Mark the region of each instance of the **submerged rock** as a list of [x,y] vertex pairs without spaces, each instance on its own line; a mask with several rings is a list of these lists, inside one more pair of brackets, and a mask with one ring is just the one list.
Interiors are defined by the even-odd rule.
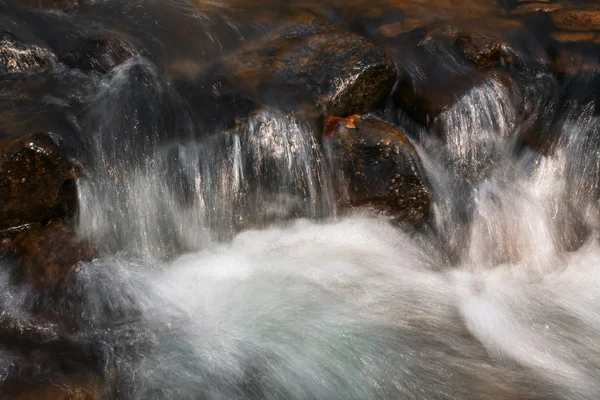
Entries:
[[568,30],[579,31],[600,30],[600,10],[560,10],[552,14],[551,18],[555,26],[561,29]]
[[59,60],[68,66],[84,70],[94,70],[100,72],[106,72],[119,65],[138,54],[135,48],[129,43],[122,39],[111,37],[92,37],[79,40],[76,45],[59,55]]
[[368,116],[361,117],[356,115],[346,118],[330,117],[327,122],[324,137],[331,147],[332,164],[338,175],[337,189],[342,200],[351,206],[371,205],[384,211],[403,221],[419,221],[428,219],[432,195],[425,177],[418,154],[403,132],[399,128]]
[[55,9],[66,8],[80,5],[80,4],[84,3],[84,0],[16,0],[17,3],[26,7],[34,8],[47,9]]
[[368,112],[390,92],[397,75],[393,61],[381,50],[361,36],[341,30],[312,16],[303,15],[267,36],[252,42],[227,57],[223,65],[218,67],[232,86],[259,103],[274,106],[289,111],[305,106],[321,114],[345,115]]
[[0,230],[32,223],[43,223],[59,217],[67,217],[73,214],[77,200],[74,180],[81,176],[81,170],[63,152],[53,136],[42,133],[34,133],[13,141],[0,143]]
[[60,284],[68,274],[72,267],[81,261],[91,261],[96,255],[95,249],[86,241],[79,239],[66,223],[60,222],[55,222],[45,227],[34,227],[17,237],[15,251],[21,262],[22,271],[25,281],[37,288],[52,288]]
[[563,8],[561,4],[554,3],[550,3],[548,1],[544,2],[532,2],[520,5],[513,9],[510,14],[513,16],[519,16],[537,13],[548,13],[559,10]]
[[476,73],[469,74],[447,71],[447,74],[429,75],[427,80],[415,82],[413,79],[405,79],[399,83],[394,94],[394,102],[410,115],[410,116],[423,125],[429,125],[444,111],[448,109],[471,89],[484,82],[484,76]]

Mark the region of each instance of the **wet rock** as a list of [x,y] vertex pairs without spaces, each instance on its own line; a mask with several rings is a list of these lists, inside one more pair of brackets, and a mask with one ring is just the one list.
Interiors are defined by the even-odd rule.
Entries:
[[122,39],[109,37],[98,37],[96,38],[83,38],[78,41],[76,45],[58,56],[60,61],[71,67],[86,70],[94,70],[100,72],[106,72],[119,65],[138,54],[134,47],[129,43]]
[[563,8],[560,4],[544,2],[533,2],[521,5],[513,9],[510,14],[514,16],[518,16],[537,13],[547,13],[559,10]]
[[9,229],[0,230],[0,257],[10,253],[14,252],[14,240],[17,236],[26,231],[40,224],[26,224],[20,226],[8,228]]
[[551,155],[559,141],[559,137],[555,124],[557,117],[560,113],[560,101],[563,91],[562,87],[551,73],[534,76],[529,74],[513,75],[511,86],[503,85],[511,94],[517,112],[515,125],[519,144],[543,155]]
[[252,42],[227,57],[222,66],[217,66],[232,86],[259,103],[274,106],[287,111],[291,111],[305,106],[320,114],[346,115],[367,112],[390,92],[396,78],[396,71],[393,61],[381,50],[362,37],[339,29],[314,17],[302,15],[265,37]]
[[397,127],[368,116],[361,117],[356,115],[346,118],[330,117],[327,122],[324,134],[325,141],[332,151],[332,164],[339,175],[337,186],[340,196],[347,205],[354,206],[370,205],[392,215],[400,221],[422,221],[428,218],[432,195],[425,177],[418,154],[403,132]]
[[0,143],[0,230],[32,223],[43,223],[58,217],[67,217],[73,214],[77,200],[74,180],[81,176],[81,171],[61,150],[56,137],[42,133],[34,133],[13,141]]
[[[570,48],[563,47],[556,49],[550,68],[552,71],[560,73],[565,73],[569,75],[575,75],[583,73],[594,72],[600,70],[600,59],[597,51],[589,51],[590,49],[586,48],[582,49],[572,46],[577,42],[570,42],[572,43]],[[587,42],[582,44],[587,45]]]
[[556,27],[566,30],[581,31],[600,30],[600,10],[563,10],[555,12],[551,16],[551,18]]
[[594,40],[597,35],[593,32],[582,32],[564,31],[560,31],[552,34],[552,38],[558,42],[563,43],[582,42],[586,42]]
[[499,37],[492,35],[481,34],[473,32],[460,32],[456,39],[456,45],[465,57],[478,69],[485,69],[494,68],[507,63],[511,63],[512,57],[509,47]]
[[24,280],[37,288],[52,288],[62,283],[73,266],[82,261],[91,261],[96,255],[95,249],[87,242],[78,238],[66,223],[57,221],[45,227],[35,227],[18,236],[15,245],[16,254],[20,260]]
[[405,18],[400,21],[388,24],[382,25],[379,29],[379,33],[383,36],[388,38],[392,38],[409,32],[425,26],[432,21],[429,21],[418,18]]
[[520,59],[501,35],[489,34],[475,30],[463,30],[451,24],[440,23],[430,25],[425,28],[425,37],[414,52],[413,66],[410,66],[410,59],[399,63],[401,71],[400,78],[393,95],[394,103],[401,108],[416,121],[423,125],[428,126],[443,112],[450,108],[471,89],[486,82],[493,75],[499,72],[518,70],[527,63],[535,64],[538,60]]
[[0,39],[0,73],[15,72],[21,72],[55,67],[56,61],[56,56],[48,49],[32,44],[26,44],[21,42],[17,39],[5,33]]
[[102,380],[98,377],[93,377],[61,375],[57,377],[51,382],[39,383],[27,385],[20,385],[10,390],[6,395],[6,400],[99,400],[103,398],[102,391]]
[[435,74],[429,75],[427,80],[416,82],[410,79],[405,79],[400,82],[394,94],[394,101],[399,106],[418,122],[423,125],[430,125],[438,115],[449,108],[460,98],[471,89],[484,81],[484,77],[477,73],[466,74],[464,73],[445,70],[443,74]]
[[16,0],[17,3],[23,6],[31,8],[50,9],[56,9],[73,7],[82,4],[85,0]]

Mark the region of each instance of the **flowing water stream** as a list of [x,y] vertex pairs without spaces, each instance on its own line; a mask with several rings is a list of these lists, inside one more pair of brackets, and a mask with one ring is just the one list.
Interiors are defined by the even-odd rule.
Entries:
[[[196,113],[145,57],[135,57],[102,76],[81,79],[94,90],[74,96],[85,111],[76,124],[93,133],[85,144],[90,150],[86,177],[79,181],[78,233],[100,247],[103,257],[78,266],[77,284],[69,294],[81,304],[72,310],[69,302],[12,286],[8,272],[0,271],[1,296],[6,312],[27,321],[35,308],[52,309],[56,314],[74,312],[80,328],[69,340],[101,350],[95,360],[102,371],[106,398],[127,399],[600,399],[600,260],[598,200],[600,180],[599,149],[600,120],[592,103],[576,101],[553,105],[562,147],[545,156],[521,146],[515,138],[522,106],[497,79],[478,84],[435,120],[430,131],[405,124],[402,112],[394,119],[409,130],[433,189],[434,202],[431,229],[408,231],[372,209],[339,210],[336,206],[329,155],[313,126],[292,114],[260,109],[243,126],[209,135],[195,121]],[[548,74],[532,74],[529,93],[534,115],[544,116],[546,105],[535,102],[548,87]],[[4,347],[0,355],[0,374],[18,368],[19,355]],[[238,39],[241,32],[228,25]],[[443,139],[432,130],[445,132]]]

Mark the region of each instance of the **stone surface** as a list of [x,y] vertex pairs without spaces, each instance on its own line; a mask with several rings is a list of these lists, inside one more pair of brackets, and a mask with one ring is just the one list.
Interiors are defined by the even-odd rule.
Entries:
[[338,173],[336,185],[342,199],[349,206],[370,205],[392,215],[400,221],[422,221],[428,218],[432,195],[425,177],[418,154],[403,132],[395,126],[368,116],[356,116],[346,118],[330,117],[327,122],[324,134],[325,141],[332,147],[332,162],[334,170]]
[[562,43],[583,42],[593,41],[596,38],[597,34],[593,32],[583,32],[563,31],[559,31],[552,34],[552,38],[558,42]]
[[15,72],[21,72],[55,67],[56,62],[56,56],[48,49],[32,44],[25,44],[10,35],[6,33],[0,37],[0,73]]
[[553,22],[559,29],[578,31],[600,30],[600,10],[562,10],[554,13],[550,16]]
[[74,211],[76,201],[76,192],[74,180],[81,176],[81,171],[62,151],[55,137],[42,133],[34,133],[13,141],[0,143],[0,230],[32,223],[44,223],[58,217],[71,215]]
[[367,112],[390,92],[396,78],[396,71],[393,61],[382,51],[362,37],[339,29],[312,16],[303,14],[267,36],[256,40],[243,47],[226,58],[223,65],[217,67],[232,86],[259,103],[274,106],[287,111],[307,107],[321,114],[347,115]]
[[6,400],[99,400],[103,398],[102,393],[102,386],[101,379],[97,377],[82,377],[65,375],[57,378],[51,383],[39,383],[27,386],[23,385],[22,387],[16,388],[6,395]]
[[89,38],[83,38],[78,41],[76,45],[59,55],[59,60],[69,66],[84,70],[94,70],[100,72],[106,72],[121,64],[130,58],[136,56],[137,52],[131,44],[118,38],[110,37],[93,37]]
[[16,0],[17,3],[23,6],[31,8],[51,9],[55,9],[66,8],[81,5],[85,0]]
[[87,242],[78,238],[66,223],[60,222],[54,222],[44,227],[33,227],[16,238],[15,251],[21,263],[23,277],[25,281],[37,288],[52,288],[62,283],[72,267],[81,261],[91,261],[96,255],[94,248]]
[[457,47],[468,60],[478,69],[487,69],[497,67],[511,59],[510,51],[507,45],[498,36],[483,34],[476,32],[462,32],[458,34],[455,42]]
[[466,74],[449,72],[445,74],[431,75],[427,80],[416,83],[409,79],[406,79],[400,82],[394,94],[394,101],[399,106],[417,121],[423,125],[428,125],[432,123],[438,115],[450,107],[461,97],[471,89],[484,81],[484,77],[476,73]]
[[551,70],[555,72],[566,73],[572,75],[588,72],[595,72],[600,70],[600,59],[597,52],[583,51],[579,51],[575,48],[563,48],[556,49],[556,53],[550,66]]
[[526,15],[536,13],[547,13],[560,10],[564,7],[561,4],[544,2],[533,2],[529,3],[520,5],[512,10],[510,14],[514,16]]

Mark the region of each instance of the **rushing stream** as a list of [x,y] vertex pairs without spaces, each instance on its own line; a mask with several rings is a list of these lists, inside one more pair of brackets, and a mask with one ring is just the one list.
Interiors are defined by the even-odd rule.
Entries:
[[[226,110],[198,94],[190,98],[186,92],[187,81],[176,80],[199,69],[181,58],[206,61],[224,55],[265,28],[263,22],[243,25],[235,6],[200,1],[194,13],[178,2],[146,9],[142,1],[91,2],[76,13],[16,9],[11,16],[37,26],[38,32],[123,23],[120,33],[147,50],[102,74],[59,66],[43,78],[22,79],[21,111],[14,111],[9,117],[25,121],[3,130],[11,136],[43,122],[57,132],[61,126],[71,133],[62,135],[80,157],[87,174],[78,180],[77,235],[96,245],[101,256],[77,265],[75,283],[63,296],[14,285],[8,260],[0,258],[1,311],[24,325],[51,332],[56,325],[74,347],[89,350],[91,370],[99,371],[105,399],[600,399],[600,119],[594,102],[574,79],[571,93],[560,100],[553,97],[559,85],[549,72],[529,63],[518,100],[499,76],[485,77],[425,125],[415,123],[401,108],[387,104],[378,116],[406,130],[417,151],[433,194],[430,224],[409,227],[370,207],[340,208],[336,198],[335,165],[319,124],[299,113],[257,107],[243,124],[235,114],[248,104],[238,99]],[[52,376],[51,369],[77,370],[67,357],[30,353],[27,356],[10,344],[0,346],[0,378],[21,373],[23,376]],[[542,156],[518,139],[521,131],[550,119],[559,145]],[[423,42],[420,49],[437,68],[468,71],[445,49]],[[407,70],[416,79],[424,72],[417,53],[407,54]],[[71,316],[67,322],[36,322],[36,313]],[[0,106],[14,100],[1,81]],[[219,86],[187,87],[187,90],[219,91]],[[191,18],[199,24],[183,24],[179,31],[175,21]],[[198,34],[196,47],[182,37]],[[275,7],[265,12],[265,20],[277,15]],[[19,370],[24,359],[34,367]]]

